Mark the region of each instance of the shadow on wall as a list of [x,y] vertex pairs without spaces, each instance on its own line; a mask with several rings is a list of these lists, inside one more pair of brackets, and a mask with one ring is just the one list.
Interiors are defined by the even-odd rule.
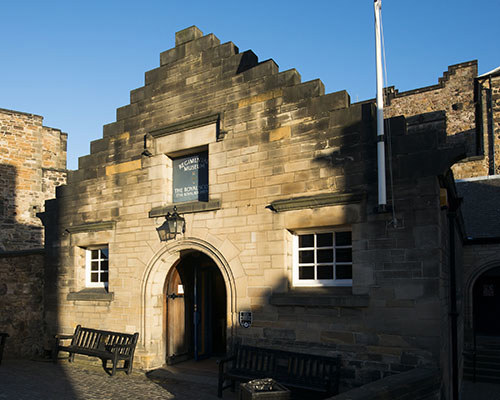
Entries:
[[34,206],[30,200],[22,197],[33,197],[33,202],[40,199],[35,198],[36,194],[22,188],[18,188],[16,184],[18,172],[15,166],[4,164],[0,164],[0,252],[15,251],[20,251],[30,249],[38,249],[43,248],[43,227],[34,225],[20,223],[19,221],[23,219],[35,218],[38,211],[38,207]]
[[42,248],[42,227],[16,223],[19,210],[16,187],[17,171],[13,165],[0,164],[0,319],[0,331],[6,332],[10,335],[5,348],[5,357],[18,356],[26,357],[41,354],[43,349],[44,315],[43,297],[44,283],[44,252]]

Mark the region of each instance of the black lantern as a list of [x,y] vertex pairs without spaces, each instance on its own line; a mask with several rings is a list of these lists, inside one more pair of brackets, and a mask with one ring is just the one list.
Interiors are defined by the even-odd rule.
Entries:
[[160,239],[160,241],[167,241],[171,239],[175,239],[177,235],[185,232],[185,219],[177,213],[177,209],[175,205],[172,213],[168,212],[165,218],[165,222],[160,226],[156,228]]

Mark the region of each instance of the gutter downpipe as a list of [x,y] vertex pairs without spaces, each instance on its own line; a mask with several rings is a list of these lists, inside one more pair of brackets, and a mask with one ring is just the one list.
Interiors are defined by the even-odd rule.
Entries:
[[385,156],[384,113],[383,86],[383,74],[381,48],[381,0],[374,0],[375,27],[376,49],[376,77],[377,89],[376,106],[377,110],[376,114],[377,120],[377,157],[378,179],[378,212],[385,212],[387,203],[386,194]]
[[449,238],[450,242],[449,246],[450,268],[450,309],[449,314],[451,321],[451,344],[452,392],[452,400],[459,400],[458,363],[458,317],[457,305],[456,284],[456,260],[455,253],[456,249],[455,236],[456,206],[452,206],[447,215],[449,222]]
[[490,74],[489,77],[489,88],[488,97],[489,103],[487,107],[488,117],[488,129],[491,133],[489,137],[491,144],[490,143],[491,151],[491,157],[492,159],[490,163],[492,167],[490,172],[493,176],[496,172],[495,151],[495,129],[493,117],[493,96],[492,79]]

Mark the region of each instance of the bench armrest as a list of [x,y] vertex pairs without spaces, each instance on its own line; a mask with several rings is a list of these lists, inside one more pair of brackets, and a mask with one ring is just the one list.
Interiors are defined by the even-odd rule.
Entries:
[[61,334],[57,334],[53,337],[55,337],[55,339],[64,340],[68,339],[72,339],[74,335]]
[[231,356],[226,357],[222,359],[218,359],[216,362],[218,366],[219,364],[219,370],[221,366],[222,366],[227,362],[231,361],[235,359],[235,355],[231,355]]

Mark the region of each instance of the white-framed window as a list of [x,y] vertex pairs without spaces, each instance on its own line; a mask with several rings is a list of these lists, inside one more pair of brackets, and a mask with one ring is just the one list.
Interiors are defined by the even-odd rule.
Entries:
[[294,261],[293,272],[293,286],[352,286],[352,232],[349,230],[322,230],[320,231],[299,231],[294,234],[294,242],[293,257]]
[[107,288],[108,286],[109,274],[108,276],[109,268],[109,251],[108,246],[100,246],[96,247],[92,247],[86,248],[86,287],[100,287]]

